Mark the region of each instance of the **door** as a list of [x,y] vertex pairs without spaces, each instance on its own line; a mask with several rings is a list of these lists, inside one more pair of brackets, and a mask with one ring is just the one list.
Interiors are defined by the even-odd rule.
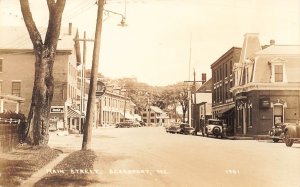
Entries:
[[283,123],[283,105],[279,104],[281,105],[274,105],[273,115],[274,117],[273,122],[273,126],[278,123]]

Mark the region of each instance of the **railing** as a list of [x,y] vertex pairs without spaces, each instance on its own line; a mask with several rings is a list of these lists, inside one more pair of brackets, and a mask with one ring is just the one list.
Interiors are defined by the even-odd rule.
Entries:
[[20,119],[16,119],[8,118],[10,119],[6,118],[0,118],[0,124],[20,124],[21,120]]

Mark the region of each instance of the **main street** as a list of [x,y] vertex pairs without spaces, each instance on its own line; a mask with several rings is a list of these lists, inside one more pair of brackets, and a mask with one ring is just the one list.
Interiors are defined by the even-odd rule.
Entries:
[[[94,169],[99,170],[98,178],[102,186],[210,186],[234,186],[255,187],[259,186],[300,187],[300,144],[294,144],[293,147],[287,147],[282,143],[272,143],[271,141],[241,140],[231,140],[173,134],[166,133],[163,127],[118,128],[106,127],[93,130],[93,149],[97,154],[98,158],[94,164]],[[80,149],[82,140],[82,136],[77,135],[57,136],[56,133],[51,133],[49,145],[56,148],[66,148],[76,150]]]

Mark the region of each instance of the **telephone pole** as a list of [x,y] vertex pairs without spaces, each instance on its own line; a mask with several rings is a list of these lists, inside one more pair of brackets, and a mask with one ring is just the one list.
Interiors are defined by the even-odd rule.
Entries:
[[103,10],[104,0],[99,0],[98,3],[98,8],[96,25],[95,38],[93,53],[92,65],[91,74],[90,84],[88,97],[87,108],[86,121],[84,125],[84,130],[82,146],[82,150],[87,150],[91,149],[92,128],[93,121],[94,105],[95,101],[96,103],[96,97],[97,79],[97,75],[99,63],[99,58],[101,39],[102,24]]
[[[206,82],[206,80],[196,81],[196,73],[194,68],[194,74],[193,72],[194,78],[193,76],[194,80],[192,81],[183,81],[186,82],[191,82],[193,83],[192,88],[192,90],[190,86],[188,91],[189,107],[189,116],[188,114],[189,118],[188,120],[189,122],[189,126],[191,126],[192,113],[191,111],[193,111],[193,118],[196,118],[195,117],[195,107],[197,103],[196,98],[196,82],[200,82],[202,83]],[[193,122],[193,126],[196,127],[196,120],[194,119]],[[193,90],[194,98],[192,103],[192,101],[192,92]],[[194,109],[192,110],[192,104]]]
[[87,42],[94,42],[94,40],[92,39],[87,39],[86,36],[86,31],[84,31],[84,38],[82,39],[79,38],[78,32],[77,30],[76,36],[74,40],[75,42],[78,41],[78,42],[83,41],[83,59],[81,71],[81,76],[80,89],[81,87],[80,94],[80,113],[81,117],[80,126],[80,131],[82,134],[83,130],[83,125],[85,121],[84,118],[84,114],[83,116],[85,109],[84,111],[85,101],[85,73],[86,67],[85,69],[86,64],[86,60]]

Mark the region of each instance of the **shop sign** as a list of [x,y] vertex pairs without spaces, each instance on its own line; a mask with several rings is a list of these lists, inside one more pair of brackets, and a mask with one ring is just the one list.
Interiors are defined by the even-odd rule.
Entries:
[[51,106],[50,113],[64,113],[64,107],[62,106]]
[[271,108],[270,107],[270,98],[263,98],[261,99],[260,100],[260,108],[265,109]]

